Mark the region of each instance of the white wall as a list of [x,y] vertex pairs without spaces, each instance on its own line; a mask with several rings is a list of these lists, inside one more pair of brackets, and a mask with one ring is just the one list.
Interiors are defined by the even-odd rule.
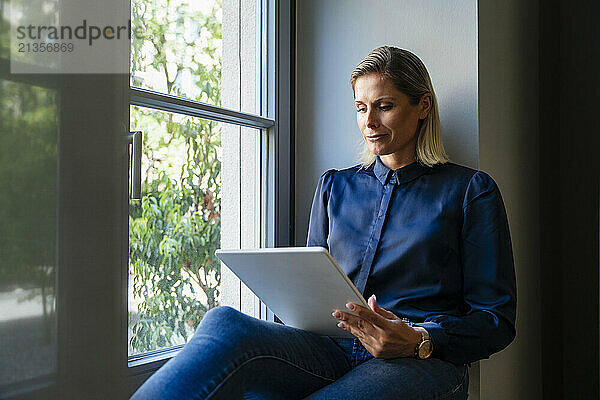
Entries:
[[356,124],[352,90],[348,80],[352,70],[369,51],[381,45],[391,45],[411,50],[421,58],[428,68],[438,97],[446,150],[453,161],[475,167],[478,161],[477,115],[477,3],[473,0],[431,1],[409,0],[399,1],[303,0],[297,2],[297,21],[296,174],[296,245],[305,244],[311,200],[318,178],[322,172],[330,168],[343,168],[357,164],[358,145],[362,139]]

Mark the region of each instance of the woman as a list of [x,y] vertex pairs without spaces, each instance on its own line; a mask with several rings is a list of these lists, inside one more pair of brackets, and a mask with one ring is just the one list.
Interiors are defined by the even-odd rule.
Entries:
[[369,302],[369,308],[349,303],[346,310],[333,310],[339,327],[352,333],[357,339],[335,339],[248,317],[226,306],[208,311],[191,341],[133,395],[137,399],[228,399],[249,398],[272,399],[466,399],[468,384],[467,364],[505,348],[515,337],[516,288],[510,237],[506,215],[500,192],[489,174],[448,162],[441,141],[436,98],[427,70],[417,56],[405,50],[385,46],[373,50],[354,70],[351,77],[359,126],[366,144],[360,165],[342,170],[330,170],[321,175],[312,206],[307,245],[326,247]]

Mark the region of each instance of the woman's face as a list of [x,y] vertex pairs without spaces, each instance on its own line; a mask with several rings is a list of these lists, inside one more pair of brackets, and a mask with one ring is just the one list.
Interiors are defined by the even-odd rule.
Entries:
[[426,117],[429,111],[431,102],[431,95],[425,94],[418,105],[411,105],[407,96],[394,87],[390,80],[376,74],[371,74],[360,77],[355,81],[354,90],[358,125],[371,153],[380,156],[383,163],[394,170],[415,160],[416,134],[419,120]]

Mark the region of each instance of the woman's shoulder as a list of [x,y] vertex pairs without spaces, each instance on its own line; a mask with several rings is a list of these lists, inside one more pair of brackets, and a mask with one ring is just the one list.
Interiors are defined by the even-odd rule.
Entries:
[[361,164],[341,169],[331,168],[325,171],[321,175],[320,180],[326,181],[330,181],[335,178],[337,179],[350,178],[352,177],[362,170],[363,172],[365,168],[361,168]]
[[361,164],[359,164],[354,166],[341,169],[331,168],[322,173],[319,179],[317,190],[322,192],[339,191],[346,187],[348,183],[354,181],[357,175],[360,175],[361,171]]
[[456,176],[457,177],[465,177],[469,178],[473,175],[478,172],[478,170],[465,165],[459,164],[452,162],[447,162],[434,165],[430,170],[434,173]]
[[445,179],[454,179],[471,183],[489,184],[494,183],[494,179],[487,172],[463,165],[452,162],[448,162],[443,164],[437,164],[431,168],[431,173],[440,175]]
[[450,162],[444,164],[439,164],[432,169],[437,170],[439,175],[440,181],[444,181],[457,188],[463,199],[463,206],[466,206],[474,200],[483,196],[490,195],[497,197],[501,197],[500,190],[495,180],[491,175],[484,171]]

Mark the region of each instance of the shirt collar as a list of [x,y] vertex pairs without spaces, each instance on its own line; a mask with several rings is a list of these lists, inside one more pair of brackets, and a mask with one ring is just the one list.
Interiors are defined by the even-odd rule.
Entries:
[[378,155],[373,166],[373,171],[378,180],[384,185],[390,180],[394,183],[402,184],[417,178],[422,175],[427,171],[427,167],[421,164],[417,161],[402,167],[396,170],[392,170],[383,164]]

